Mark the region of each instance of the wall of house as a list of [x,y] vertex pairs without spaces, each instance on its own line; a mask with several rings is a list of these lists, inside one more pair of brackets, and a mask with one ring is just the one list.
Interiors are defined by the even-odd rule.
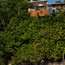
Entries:
[[48,7],[49,14],[50,14],[54,13],[52,12],[55,11],[55,13],[60,13],[58,12],[64,11],[65,7],[65,4],[50,4],[52,5]]
[[31,16],[39,16],[37,15],[42,16],[48,15],[48,6],[47,2],[43,2],[45,1],[41,2],[34,2],[30,3],[32,4],[32,7],[28,8],[28,12],[29,12]]

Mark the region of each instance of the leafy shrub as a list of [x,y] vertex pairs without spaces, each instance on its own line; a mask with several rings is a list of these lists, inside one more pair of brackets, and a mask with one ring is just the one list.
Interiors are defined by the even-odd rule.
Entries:
[[[65,30],[65,20],[64,18],[65,16],[53,16],[37,17],[30,17],[23,15],[25,16],[19,15],[18,15],[16,16],[11,17],[8,24],[7,25],[7,26],[3,32],[0,32],[0,59],[1,65],[3,64],[5,65],[5,64],[7,65],[10,61],[13,64],[23,63],[23,61],[25,61],[29,60],[30,62],[37,63],[41,60],[43,59],[46,60],[44,59],[51,60],[56,61],[60,59],[62,59],[63,55],[63,52],[65,56],[65,33],[64,34]],[[3,14],[5,15],[4,12]],[[7,57],[7,61],[6,59]]]

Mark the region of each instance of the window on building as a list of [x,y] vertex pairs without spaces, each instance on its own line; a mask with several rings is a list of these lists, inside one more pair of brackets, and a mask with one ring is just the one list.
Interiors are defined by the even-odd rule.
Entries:
[[47,6],[33,6],[30,8],[37,10],[46,10],[47,8]]
[[47,8],[47,6],[39,6],[38,9],[41,10],[46,10]]

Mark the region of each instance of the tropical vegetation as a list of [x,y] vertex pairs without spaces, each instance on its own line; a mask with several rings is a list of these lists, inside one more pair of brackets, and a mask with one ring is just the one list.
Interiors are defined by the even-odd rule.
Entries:
[[26,1],[18,0],[0,0],[0,65],[8,65],[10,63],[13,65],[21,65],[25,63],[32,63],[36,65],[43,59],[45,61],[57,61],[64,58],[65,52],[65,17],[64,13],[62,16],[61,13],[58,17],[57,15],[38,17],[40,16],[36,17],[31,17],[27,15],[27,1],[25,0]]

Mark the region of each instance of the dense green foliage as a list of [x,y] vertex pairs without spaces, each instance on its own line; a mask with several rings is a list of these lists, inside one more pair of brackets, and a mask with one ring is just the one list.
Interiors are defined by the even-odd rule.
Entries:
[[[1,16],[0,14],[1,23],[2,21],[5,25],[5,22],[7,26],[5,26],[4,31],[0,32],[0,65],[6,65],[11,62],[13,64],[23,63],[25,61],[29,61],[35,63],[39,62],[42,59],[52,60],[53,58],[53,61],[58,61],[56,60],[62,59],[64,53],[65,56],[65,32],[64,34],[65,30],[65,21],[64,16],[65,18],[64,14],[63,16],[53,16],[37,17],[30,17],[26,16],[25,10],[27,7],[24,8],[25,5],[23,1],[22,3],[22,0],[21,1],[19,0],[15,0],[17,1],[11,0],[12,1],[5,0],[6,2],[6,3],[0,0],[0,3],[2,3],[2,5],[0,4],[2,8],[0,11],[2,12],[0,12]],[[8,3],[12,5],[10,5],[9,4],[9,8],[7,4]],[[18,10],[17,7],[20,8],[18,7],[22,8]],[[17,4],[21,3],[23,4],[19,5]],[[24,6],[22,6],[20,5],[24,4]],[[14,3],[16,6],[13,5]],[[10,8],[14,7],[13,8],[13,9]],[[5,7],[5,11],[4,9]],[[18,15],[17,13],[18,11]],[[5,17],[6,15],[6,19]],[[3,21],[4,19],[4,23]],[[8,20],[8,24],[7,22]],[[5,5],[7,6],[4,6]],[[21,11],[23,12],[20,12]]]
[[[1,56],[0,54],[1,58],[3,56],[5,56],[4,60],[5,59],[8,57],[9,57],[12,59],[7,58],[9,59],[7,60],[11,60],[12,63],[17,63],[15,64],[22,62],[24,61],[22,60],[30,60],[32,62],[37,62],[41,60],[42,59],[46,59],[51,60],[52,58],[54,62],[55,61],[61,59],[63,55],[63,51],[65,54],[65,51],[62,49],[65,49],[64,46],[65,48],[65,32],[64,34],[65,30],[65,24],[64,24],[65,22],[64,17],[58,16],[60,17],[55,17],[55,20],[53,17],[49,17],[33,18],[29,17],[28,19],[23,20],[22,18],[20,19],[16,17],[13,17],[10,21],[10,22],[4,32],[1,32],[0,36],[1,35],[0,39],[1,37],[0,41],[1,39],[0,43],[1,41],[1,48],[0,46],[1,50]],[[60,19],[63,18],[62,20]]]
[[[7,25],[12,17],[16,16],[19,17],[20,16],[21,17],[22,16],[24,11],[21,10],[23,10],[26,8],[28,8],[24,6],[28,6],[27,5],[26,0],[21,1],[23,0],[0,0],[0,29],[2,32]],[[24,4],[25,2],[26,4]],[[22,7],[22,5],[23,5],[23,6]],[[23,9],[23,8],[24,8],[24,9]]]

